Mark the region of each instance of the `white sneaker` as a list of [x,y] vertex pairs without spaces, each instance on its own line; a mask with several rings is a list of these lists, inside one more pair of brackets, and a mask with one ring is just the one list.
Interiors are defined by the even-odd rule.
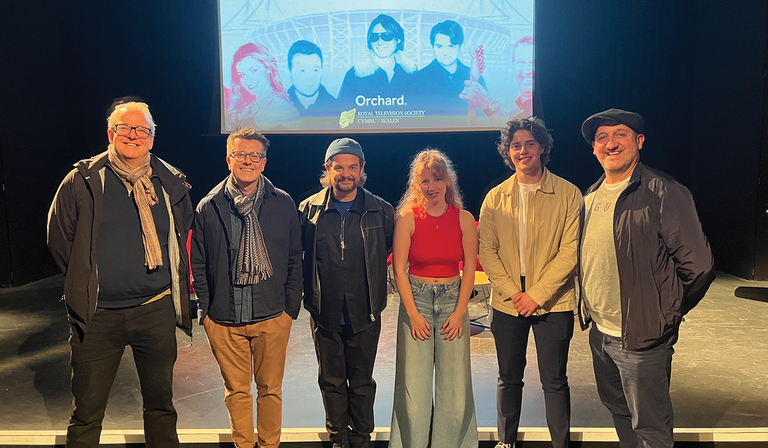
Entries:
[[514,448],[514,443],[510,444],[506,444],[502,442],[498,442],[495,448]]

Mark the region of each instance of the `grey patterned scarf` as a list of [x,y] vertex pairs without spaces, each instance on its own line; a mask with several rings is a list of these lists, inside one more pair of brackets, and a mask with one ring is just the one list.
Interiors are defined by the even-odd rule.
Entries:
[[153,216],[150,208],[159,203],[159,199],[155,191],[154,186],[150,178],[151,170],[149,153],[146,154],[144,159],[139,167],[134,170],[119,159],[113,144],[108,146],[108,159],[113,170],[119,178],[131,185],[133,197],[139,213],[145,257],[145,265],[151,271],[162,265],[162,249],[160,245]]
[[256,284],[271,277],[273,270],[258,219],[258,212],[263,200],[265,188],[265,180],[262,174],[258,180],[257,188],[250,195],[245,195],[233,181],[232,176],[227,179],[225,189],[234,202],[235,207],[239,215],[244,218],[244,222],[239,245],[235,284],[240,285]]

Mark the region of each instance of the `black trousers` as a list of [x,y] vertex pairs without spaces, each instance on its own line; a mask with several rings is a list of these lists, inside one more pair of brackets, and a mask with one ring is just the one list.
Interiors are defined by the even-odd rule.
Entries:
[[74,328],[70,332],[72,378],[73,410],[67,432],[66,448],[98,448],[108,396],[126,346],[131,346],[141,388],[145,437],[147,448],[172,448],[180,446],[176,430],[177,414],[172,402],[172,390],[173,368],[177,355],[175,331],[175,313],[171,297],[169,296],[148,304],[130,308],[113,310],[99,308],[88,325],[87,331],[82,342]]
[[374,429],[374,415],[373,411],[376,388],[373,372],[382,320],[378,319],[364,330],[354,334],[349,326],[343,326],[340,332],[326,331],[316,325],[314,319],[310,320],[319,369],[318,380],[326,413],[326,427],[334,442],[342,442],[346,440],[352,445],[370,441],[370,435]]
[[548,313],[541,316],[522,317],[509,315],[494,309],[492,315],[491,330],[494,336],[499,367],[499,376],[497,384],[497,426],[500,442],[513,444],[517,438],[522,402],[523,380],[526,363],[527,342],[531,327],[533,329],[541,384],[544,394],[547,423],[554,448],[568,448],[570,441],[570,392],[566,372],[569,349],[574,327],[574,315],[572,311]]

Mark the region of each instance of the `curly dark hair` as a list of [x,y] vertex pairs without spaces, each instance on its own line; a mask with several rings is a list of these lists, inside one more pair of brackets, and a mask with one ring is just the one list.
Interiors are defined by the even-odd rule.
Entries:
[[530,132],[544,150],[541,156],[542,167],[546,166],[550,158],[550,153],[553,146],[553,139],[543,120],[533,116],[521,119],[517,118],[513,118],[508,121],[505,128],[501,130],[501,139],[496,148],[507,166],[513,170],[516,170],[509,153],[512,140],[515,132],[522,130],[526,130]]

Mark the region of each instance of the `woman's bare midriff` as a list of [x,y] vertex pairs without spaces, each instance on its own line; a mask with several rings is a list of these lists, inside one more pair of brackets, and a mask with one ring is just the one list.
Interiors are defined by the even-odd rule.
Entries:
[[456,275],[451,277],[428,277],[416,275],[411,274],[411,278],[412,277],[424,283],[431,284],[449,284],[454,282],[460,278],[460,275]]

